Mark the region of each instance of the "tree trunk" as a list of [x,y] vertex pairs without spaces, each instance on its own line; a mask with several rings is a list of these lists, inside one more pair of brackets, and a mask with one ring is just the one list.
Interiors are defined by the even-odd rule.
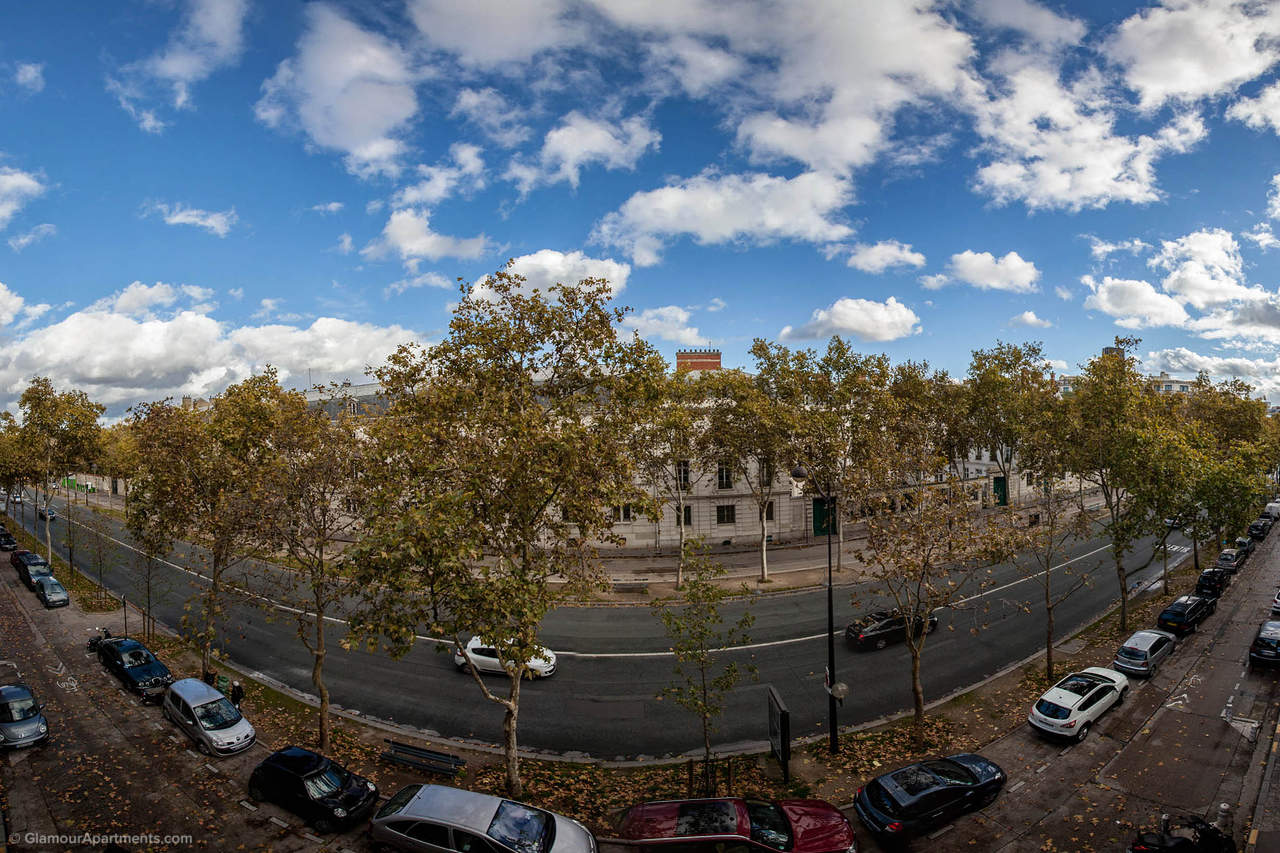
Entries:
[[522,786],[519,769],[519,758],[517,748],[517,725],[521,679],[518,669],[515,674],[509,674],[510,683],[509,702],[506,706],[503,725],[504,733],[504,746],[506,770],[506,783],[507,793],[514,798],[519,798],[522,794]]
[[1200,566],[1198,552],[1198,533],[1193,532],[1192,538],[1193,544],[1193,560],[1194,568],[1197,573],[1201,571]]
[[767,524],[765,506],[759,507],[759,517],[761,533],[760,540],[760,583],[768,582],[767,549]]
[[330,699],[329,692],[323,678],[323,669],[326,653],[324,626],[324,613],[322,608],[317,608],[315,619],[315,642],[313,654],[312,680],[319,697],[319,752],[327,753],[330,746]]
[[676,582],[676,588],[680,589],[683,585],[685,559],[686,529],[684,514],[684,501],[681,495],[677,500],[677,523],[679,535],[679,551],[677,563]]
[[1162,574],[1163,582],[1163,592],[1166,596],[1169,592],[1168,555],[1168,551],[1167,534],[1166,539],[1162,544],[1163,570]]
[[1120,628],[1122,633],[1127,631],[1128,603],[1127,587],[1122,555],[1113,551],[1113,556],[1120,597]]
[[922,742],[925,719],[925,706],[924,693],[921,678],[921,652],[919,648],[912,647],[910,651],[911,655],[911,670],[913,701],[915,735],[918,742]]

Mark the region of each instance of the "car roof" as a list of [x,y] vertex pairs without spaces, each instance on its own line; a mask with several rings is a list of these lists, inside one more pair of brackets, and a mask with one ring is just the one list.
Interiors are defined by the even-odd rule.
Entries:
[[621,824],[622,836],[630,840],[679,838],[717,836],[743,836],[748,832],[749,824],[744,824],[739,799],[731,798],[656,801],[639,804],[627,810]]
[[1238,553],[1238,549],[1232,548],[1228,548],[1221,551],[1219,555],[1219,559],[1226,557],[1235,557]]
[[1172,637],[1168,632],[1149,630],[1142,630],[1136,632],[1123,644],[1125,647],[1146,650],[1150,648],[1158,639]]
[[306,749],[294,746],[290,746],[274,753],[264,761],[296,775],[302,776],[309,775],[327,765],[330,761],[325,756]]
[[137,649],[146,649],[139,641],[132,638],[122,637],[112,637],[103,639],[99,642],[114,646],[121,651],[131,651]]
[[225,698],[222,693],[199,679],[193,678],[186,678],[173,682],[170,686],[169,690],[191,705],[201,704],[221,698]]
[[503,799],[496,796],[440,785],[424,785],[395,816],[402,817],[428,818],[469,830],[481,835],[485,835]]
[[1280,620],[1266,620],[1259,626],[1258,636],[1270,639],[1280,639]]

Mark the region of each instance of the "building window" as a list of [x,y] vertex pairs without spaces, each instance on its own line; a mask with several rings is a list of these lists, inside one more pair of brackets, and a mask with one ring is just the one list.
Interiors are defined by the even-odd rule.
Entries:
[[358,510],[358,505],[356,499],[348,497],[344,499],[344,507],[346,512],[350,515],[355,515]]
[[1180,385],[1179,388],[1180,392],[1187,392],[1188,390],[1188,386],[1186,385]]
[[613,506],[613,522],[632,522],[632,506],[629,504],[624,504],[623,506]]
[[765,512],[765,521],[774,521],[774,501],[770,501],[766,503]]
[[717,468],[718,489],[731,489],[733,486],[733,474],[732,470],[728,465],[721,463]]
[[683,526],[687,527],[692,526],[692,505],[685,505],[683,508]]
[[1026,486],[1033,486],[1033,474],[1029,473],[1026,476]]
[[358,415],[360,412],[360,404],[354,400],[348,400],[346,404],[346,410],[349,415]]
[[734,505],[717,505],[716,509],[717,515],[717,524],[734,524],[736,520],[736,509]]
[[679,460],[676,464],[676,472],[678,487],[681,491],[686,491],[690,489],[690,464],[689,460]]
[[776,471],[774,465],[771,461],[766,461],[763,466],[763,470],[762,483],[767,485],[775,482],[776,478]]
[[967,480],[969,477],[969,472],[970,470],[966,465],[963,469],[962,478]]

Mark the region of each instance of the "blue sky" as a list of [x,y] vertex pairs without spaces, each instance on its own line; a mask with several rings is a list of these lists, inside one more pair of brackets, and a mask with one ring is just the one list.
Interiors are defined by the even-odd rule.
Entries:
[[533,285],[600,274],[613,282],[635,328],[672,360],[679,346],[719,346],[728,365],[745,365],[753,337],[818,348],[830,334],[845,334],[867,349],[963,372],[971,350],[1001,340],[1041,340],[1058,370],[1072,370],[1118,334],[1139,336],[1147,370],[1244,377],[1280,401],[1280,225],[1280,4],[1204,0],[1144,3],[959,0],[949,3],[588,0],[411,0],[378,4],[244,0],[140,0],[120,3],[9,4],[0,34],[0,405],[9,405],[33,373],[85,390],[117,414],[134,402],[172,395],[209,395],[270,363],[291,383],[360,377],[404,340],[436,341],[457,298],[456,277],[474,282],[512,258]]

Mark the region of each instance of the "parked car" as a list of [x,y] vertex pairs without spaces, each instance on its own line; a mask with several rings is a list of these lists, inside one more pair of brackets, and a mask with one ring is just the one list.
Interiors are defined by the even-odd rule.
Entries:
[[1111,668],[1127,674],[1146,677],[1154,676],[1165,659],[1170,656],[1176,647],[1177,638],[1169,632],[1157,630],[1141,630],[1134,633],[1118,650]]
[[20,505],[24,503],[23,497],[21,493],[15,493],[10,496],[10,503]]
[[838,809],[825,801],[811,799],[770,801],[738,798],[649,801],[629,808],[619,822],[617,836],[631,846],[656,850],[677,846],[682,852],[692,847],[714,853],[718,850],[731,849],[761,853],[856,853],[857,845],[852,825]]
[[1158,627],[1182,635],[1195,631],[1200,623],[1216,610],[1216,599],[1198,595],[1183,595],[1173,601],[1161,612],[1157,620]]
[[1246,559],[1251,557],[1257,545],[1252,538],[1246,537],[1237,537],[1234,541],[1234,546],[1237,551],[1242,551]]
[[35,591],[37,596],[46,608],[53,608],[69,605],[70,601],[68,592],[55,577],[40,577],[35,584]]
[[144,702],[162,701],[166,688],[174,681],[169,669],[161,662],[142,644],[136,640],[125,637],[101,638],[96,646],[97,655],[101,663],[121,681],[126,688],[139,695]]
[[162,703],[162,714],[196,742],[201,752],[211,755],[227,756],[248,749],[256,741],[256,732],[235,706],[221,693],[199,679],[189,678],[176,681],[169,685]]
[[597,853],[595,837],[580,823],[568,817],[500,797],[445,786],[413,784],[403,788],[390,798],[369,824],[369,837],[374,844],[402,851],[457,851],[461,853]]
[[1268,620],[1261,623],[1249,650],[1249,662],[1251,666],[1255,664],[1275,665],[1280,663],[1280,620]]
[[51,506],[40,506],[37,513],[39,519],[52,521],[56,520],[58,516],[56,510]]
[[19,546],[15,537],[8,533],[0,534],[0,551],[11,552],[18,550]]
[[1129,686],[1126,676],[1114,670],[1098,667],[1090,667],[1078,672],[1070,674],[1044,693],[1034,705],[1028,717],[1028,722],[1035,730],[1049,735],[1073,738],[1077,741],[1084,741],[1092,725],[1108,709],[1123,702]]
[[[465,645],[465,650],[455,647],[453,658],[455,666],[460,670],[465,670],[469,662],[479,672],[500,673],[505,674],[511,662],[500,661],[494,646],[477,637],[472,636]],[[531,677],[541,678],[552,676],[556,670],[556,658],[554,653],[543,648],[526,663]]]
[[[851,623],[847,626],[845,635],[848,642],[859,649],[883,649],[891,642],[905,642],[907,618],[898,611],[882,610],[870,613]],[[919,617],[913,620],[917,637],[923,629],[930,633],[937,629],[939,619],[936,614],[930,613],[927,621]]]
[[19,576],[28,587],[34,589],[35,582],[39,577],[52,577],[52,570],[45,558],[33,552],[24,550],[16,550],[11,555],[10,562],[17,571]]
[[1268,503],[1261,514],[1262,515],[1274,521],[1280,518],[1280,501],[1273,501]]
[[1271,616],[1280,616],[1280,588],[1278,588],[1273,599],[1271,606]]
[[1247,558],[1247,554],[1241,552],[1234,548],[1228,548],[1220,552],[1216,561],[1215,566],[1232,572],[1235,572],[1242,568]]
[[964,753],[945,758],[916,763],[877,777],[857,791],[854,803],[856,813],[865,826],[879,838],[899,840],[924,833],[965,813],[983,808],[996,800],[1007,776],[998,765],[979,755]]
[[1221,569],[1207,569],[1198,577],[1194,595],[1211,598],[1219,598],[1231,583],[1231,573]]
[[330,833],[362,821],[367,818],[378,802],[378,791],[374,783],[349,771],[320,754],[297,747],[289,747],[272,754],[254,769],[248,783],[248,793],[252,800],[273,802],[300,817],[320,833]]
[[1249,525],[1248,532],[1250,537],[1256,540],[1264,539],[1270,531],[1273,523],[1270,518],[1263,517],[1256,520]]
[[42,713],[44,705],[38,702],[34,693],[27,685],[20,683],[0,686],[0,747],[8,748],[30,746],[45,741],[48,736],[48,723]]

